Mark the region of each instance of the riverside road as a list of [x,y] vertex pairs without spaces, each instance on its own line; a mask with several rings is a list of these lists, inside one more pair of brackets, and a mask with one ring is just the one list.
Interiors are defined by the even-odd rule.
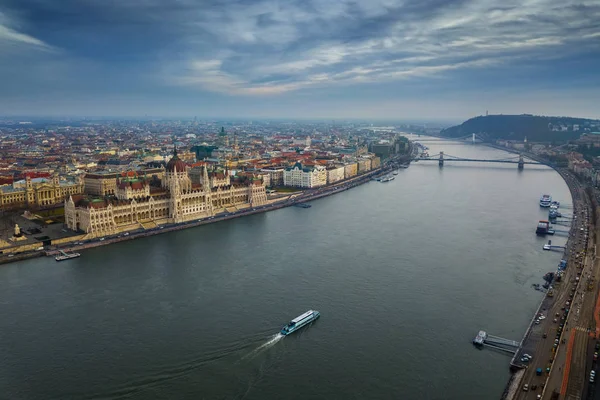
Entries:
[[[573,201],[573,221],[566,252],[568,266],[562,281],[553,283],[554,297],[545,297],[536,319],[540,314],[545,318],[536,325],[532,324],[531,332],[522,345],[524,350],[516,356],[517,361],[526,353],[533,356],[521,380],[513,383],[519,386],[515,399],[537,399],[541,396],[549,399],[559,393],[565,395],[568,387],[572,392],[583,391],[585,368],[585,349],[591,324],[591,304],[595,303],[595,292],[586,292],[588,280],[595,273],[591,271],[590,249],[588,245],[589,217],[591,212],[590,203],[585,190],[577,180],[567,171],[559,171],[571,189]],[[536,368],[541,368],[543,372],[542,376],[536,376]],[[527,384],[529,390],[525,391],[524,384]]]

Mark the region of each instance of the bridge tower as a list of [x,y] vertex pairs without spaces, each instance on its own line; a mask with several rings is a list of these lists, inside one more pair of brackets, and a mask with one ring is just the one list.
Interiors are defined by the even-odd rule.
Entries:
[[476,135],[474,132],[472,135],[472,144],[475,144],[476,139]]
[[519,170],[523,170],[524,168],[524,161],[523,156],[521,153],[519,156],[518,164],[518,168]]
[[444,163],[444,153],[445,152],[441,151],[439,157],[439,167],[443,167]]

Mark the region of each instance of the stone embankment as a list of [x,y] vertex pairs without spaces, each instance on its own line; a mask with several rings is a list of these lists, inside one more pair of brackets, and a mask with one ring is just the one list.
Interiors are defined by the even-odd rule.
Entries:
[[82,242],[74,238],[73,241],[56,246],[52,246],[51,250],[39,251],[30,251],[19,253],[5,254],[0,257],[0,264],[43,256],[54,256],[59,250],[76,251],[149,236],[200,226],[250,215],[262,213],[279,209],[329,196],[349,189],[365,183],[376,177],[390,172],[399,163],[409,161],[401,157],[388,160],[382,167],[360,175],[322,188],[309,190],[290,194],[268,205],[243,210],[200,220],[176,224],[170,224],[145,230],[138,230],[120,234],[116,237],[109,237]]

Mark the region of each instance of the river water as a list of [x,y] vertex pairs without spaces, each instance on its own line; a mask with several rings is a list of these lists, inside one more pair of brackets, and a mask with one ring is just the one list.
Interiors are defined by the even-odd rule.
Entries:
[[[84,251],[79,259],[58,263],[46,257],[0,267],[0,398],[5,399],[367,399],[492,399],[500,397],[509,375],[509,356],[488,349],[476,350],[470,342],[481,328],[495,335],[520,340],[543,295],[530,287],[557,265],[561,254],[541,251],[545,240],[534,235],[536,223],[548,214],[537,205],[541,194],[547,192],[562,202],[562,211],[568,213],[571,200],[568,188],[557,173],[547,167],[527,165],[521,173],[514,164],[447,163],[441,170],[436,163],[416,162],[389,183],[371,182],[340,194],[312,202],[311,209],[291,208]],[[512,156],[500,150],[451,142],[429,142],[430,155],[441,151],[456,156],[497,159]],[[321,312],[321,319],[301,331],[282,339],[275,336],[282,325],[311,307]],[[558,232],[552,243],[567,242]]]

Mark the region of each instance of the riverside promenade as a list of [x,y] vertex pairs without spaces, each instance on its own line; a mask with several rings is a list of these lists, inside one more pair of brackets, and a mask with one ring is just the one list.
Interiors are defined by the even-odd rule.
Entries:
[[0,254],[0,264],[8,263],[31,258],[56,255],[60,250],[67,251],[76,251],[149,236],[195,227],[246,216],[275,210],[333,195],[363,184],[378,176],[388,173],[405,159],[401,157],[395,157],[385,161],[383,165],[379,168],[351,178],[323,187],[290,194],[267,205],[251,208],[247,208],[229,213],[225,212],[214,216],[187,222],[175,224],[166,224],[159,227],[147,229],[139,229],[103,238],[95,238],[81,242],[78,236],[69,242],[51,246],[41,251],[29,251],[17,253]]
[[[575,305],[574,296],[581,292],[580,284],[584,280],[579,278],[584,267],[583,256],[587,248],[587,231],[580,229],[580,223],[585,223],[585,216],[589,209],[589,202],[585,194],[584,188],[564,170],[558,170],[565,180],[570,188],[573,200],[573,215],[580,219],[573,219],[563,259],[567,260],[567,268],[561,282],[553,282],[554,296],[545,295],[535,313],[523,338],[521,347],[517,352],[511,363],[511,368],[524,368],[524,372],[511,378],[503,395],[502,399],[527,399],[550,398],[541,396],[549,396],[550,391],[546,390],[549,385],[549,377],[565,369],[564,349],[569,339],[570,324],[573,325],[572,315],[577,314],[578,310],[570,311]],[[522,362],[521,357],[525,354],[533,355],[533,359],[528,362]],[[548,265],[548,271],[554,271],[556,266]],[[542,369],[541,376],[536,373],[537,367]],[[530,390],[526,391],[522,389],[526,383]],[[537,320],[540,315],[545,316],[543,320]]]
[[[515,399],[567,399],[584,398],[591,361],[591,351],[586,356],[586,349],[593,346],[598,335],[598,316],[593,314],[597,305],[600,286],[596,277],[600,276],[600,270],[595,260],[595,254],[597,222],[595,215],[596,204],[590,198],[587,187],[574,175],[566,169],[554,167],[548,163],[538,159],[555,169],[563,178],[570,189],[573,201],[573,216],[568,240],[563,257],[569,263],[561,282],[553,283],[554,296],[544,296],[523,338],[521,347],[511,362],[511,368],[523,368],[512,375],[501,398],[510,400]],[[524,363],[520,361],[523,354],[529,354],[534,357],[530,362]],[[535,320],[542,314],[545,319],[536,324]],[[524,154],[528,158],[537,159],[536,155]],[[541,376],[536,373],[537,367],[543,370]],[[554,270],[554,266],[549,266],[549,270]],[[523,389],[526,383],[529,390]]]

